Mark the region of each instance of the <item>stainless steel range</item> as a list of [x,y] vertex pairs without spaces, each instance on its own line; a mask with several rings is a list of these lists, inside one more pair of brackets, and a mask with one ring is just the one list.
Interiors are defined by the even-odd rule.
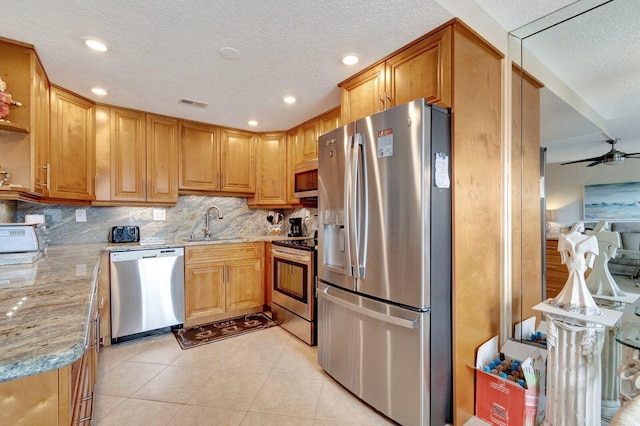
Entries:
[[272,310],[274,320],[282,327],[310,345],[316,345],[316,301],[315,286],[316,240],[311,239],[303,240],[279,241],[272,242],[273,272],[273,303]]

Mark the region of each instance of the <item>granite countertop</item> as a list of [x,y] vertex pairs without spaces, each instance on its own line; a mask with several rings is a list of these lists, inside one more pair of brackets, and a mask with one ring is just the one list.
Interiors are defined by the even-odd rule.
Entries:
[[0,266],[0,349],[0,382],[56,369],[69,364],[81,357],[84,352],[91,300],[97,281],[96,277],[99,254],[103,245],[64,245],[48,247],[46,256],[32,264]]
[[31,264],[0,266],[0,382],[7,381],[60,368],[73,362],[81,357],[85,348],[92,297],[97,285],[97,269],[101,250],[118,251],[203,245],[305,239],[310,237],[293,238],[284,236],[254,236],[256,237],[217,238],[201,241],[187,241],[181,240],[167,241],[151,240],[143,243],[109,244],[52,245],[47,248],[47,255]]

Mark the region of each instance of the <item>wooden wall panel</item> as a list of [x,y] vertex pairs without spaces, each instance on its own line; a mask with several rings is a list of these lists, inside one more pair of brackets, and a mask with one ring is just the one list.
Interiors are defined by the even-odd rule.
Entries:
[[453,341],[454,424],[463,425],[474,413],[474,371],[475,351],[477,347],[500,331],[501,231],[501,195],[502,187],[501,164],[502,137],[501,114],[501,55],[485,43],[469,29],[458,21],[454,26],[453,45],[453,145],[452,149],[453,167]]

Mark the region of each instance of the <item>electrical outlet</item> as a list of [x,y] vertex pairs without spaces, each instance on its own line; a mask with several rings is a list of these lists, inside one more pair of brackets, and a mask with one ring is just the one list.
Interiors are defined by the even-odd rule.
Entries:
[[166,219],[166,210],[164,209],[153,209],[153,220],[156,221],[165,221]]
[[86,209],[77,209],[75,210],[76,218],[76,222],[87,222]]

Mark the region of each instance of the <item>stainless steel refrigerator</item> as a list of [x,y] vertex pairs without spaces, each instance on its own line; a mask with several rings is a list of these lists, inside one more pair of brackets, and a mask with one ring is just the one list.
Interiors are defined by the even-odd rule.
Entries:
[[450,139],[450,115],[448,111],[428,104],[421,99],[373,115],[339,128],[319,138],[319,183],[318,322],[318,360],[323,369],[346,388],[377,410],[402,425],[441,425],[452,421],[451,238]]

